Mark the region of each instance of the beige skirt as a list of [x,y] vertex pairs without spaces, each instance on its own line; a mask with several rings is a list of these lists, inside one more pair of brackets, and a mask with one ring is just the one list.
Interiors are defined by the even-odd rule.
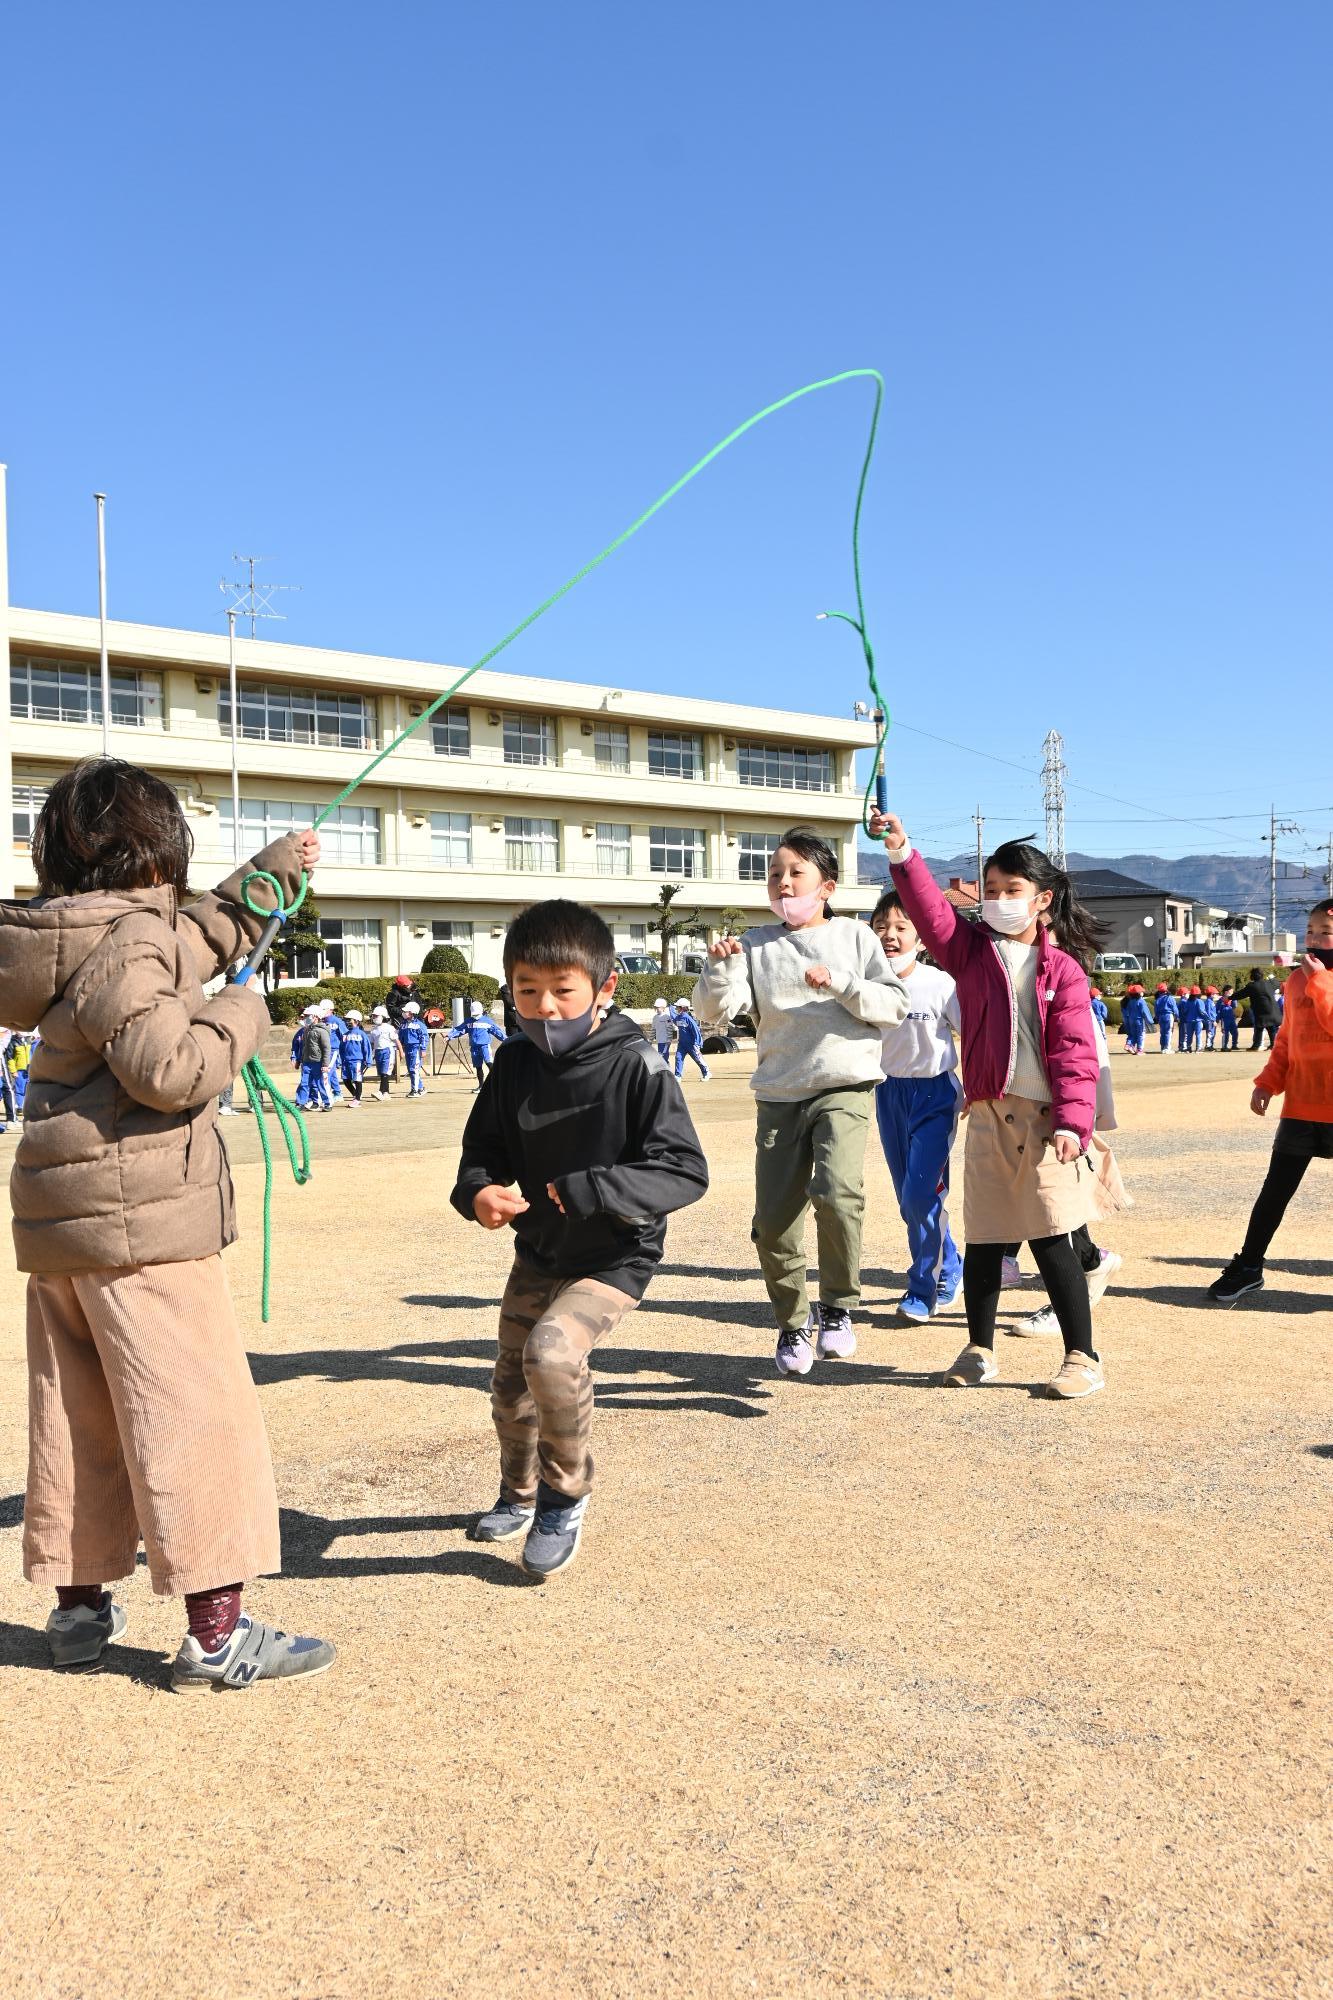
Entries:
[[1059,1235],[1128,1209],[1132,1205],[1109,1145],[1096,1133],[1088,1152],[1066,1165],[1055,1160],[1051,1107],[1020,1097],[974,1102],[967,1117],[964,1187],[964,1230],[966,1243],[1006,1243]]

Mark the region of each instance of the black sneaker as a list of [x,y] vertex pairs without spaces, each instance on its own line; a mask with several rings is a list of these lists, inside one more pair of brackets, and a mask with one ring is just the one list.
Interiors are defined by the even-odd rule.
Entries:
[[535,1519],[525,1542],[522,1559],[523,1568],[531,1575],[544,1578],[570,1565],[577,1553],[589,1495],[571,1501],[540,1482]]
[[1262,1265],[1246,1265],[1238,1256],[1233,1258],[1222,1275],[1208,1289],[1208,1296],[1213,1302],[1226,1306],[1234,1305],[1241,1297],[1264,1288],[1265,1282]]
[[501,1496],[491,1510],[478,1518],[469,1531],[469,1538],[475,1541],[487,1543],[509,1540],[521,1533],[532,1523],[536,1510],[534,1506],[513,1502]]

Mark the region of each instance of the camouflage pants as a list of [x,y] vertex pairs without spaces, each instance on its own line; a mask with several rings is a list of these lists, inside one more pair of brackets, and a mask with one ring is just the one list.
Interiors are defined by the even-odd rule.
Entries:
[[501,1449],[501,1488],[504,1498],[527,1505],[535,1501],[538,1480],[572,1500],[590,1492],[594,1470],[589,1442],[594,1398],[588,1355],[638,1301],[600,1280],[548,1278],[516,1259],[501,1302],[498,1355],[492,1381],[492,1411]]

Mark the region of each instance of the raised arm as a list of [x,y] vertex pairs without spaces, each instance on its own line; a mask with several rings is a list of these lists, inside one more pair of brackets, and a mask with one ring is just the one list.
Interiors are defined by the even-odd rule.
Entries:
[[721,1026],[741,1012],[755,1013],[755,1003],[749,969],[749,959],[741,939],[723,939],[710,948],[710,963],[697,982],[692,995],[692,1008],[701,1026],[712,1028]]
[[[298,890],[301,873],[313,869],[319,854],[319,836],[310,832],[284,835],[232,873],[215,889],[185,905],[179,913],[178,932],[189,949],[197,974],[203,982],[248,954],[261,935],[267,918],[253,914],[242,900],[242,886],[247,876],[259,870],[274,876],[282,886],[284,906],[288,906]],[[258,883],[254,891],[256,901],[265,906],[272,904],[272,886]]]

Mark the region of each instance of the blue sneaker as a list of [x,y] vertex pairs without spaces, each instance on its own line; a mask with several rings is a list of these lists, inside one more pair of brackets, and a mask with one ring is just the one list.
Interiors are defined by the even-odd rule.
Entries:
[[962,1292],[962,1275],[960,1270],[950,1285],[941,1284],[937,1290],[935,1311],[951,1307]]
[[521,1564],[528,1574],[544,1579],[569,1565],[577,1555],[589,1494],[573,1502],[539,1481],[536,1515],[525,1541]]
[[897,1317],[914,1324],[926,1324],[932,1315],[932,1308],[924,1301],[909,1294],[902,1298],[897,1307]]

